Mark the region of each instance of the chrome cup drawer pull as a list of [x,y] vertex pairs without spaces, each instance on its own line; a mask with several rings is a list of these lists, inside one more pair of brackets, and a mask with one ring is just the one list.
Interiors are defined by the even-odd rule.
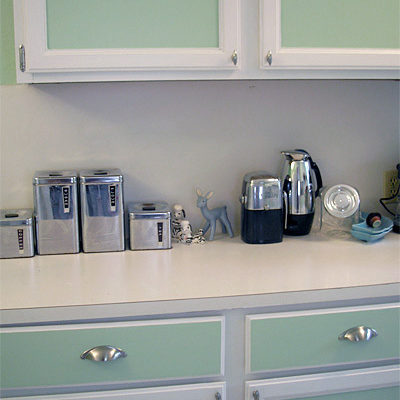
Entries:
[[359,327],[354,327],[347,330],[340,334],[338,338],[340,340],[347,340],[353,342],[368,341],[377,336],[377,332],[373,329],[365,326],[357,326]]
[[127,357],[127,353],[120,349],[112,346],[106,345],[101,345],[85,351],[80,355],[80,358],[94,361],[99,362],[107,362],[115,360],[121,358]]

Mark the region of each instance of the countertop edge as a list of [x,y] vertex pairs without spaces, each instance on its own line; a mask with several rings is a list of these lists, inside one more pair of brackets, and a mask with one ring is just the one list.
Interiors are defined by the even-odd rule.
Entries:
[[236,309],[250,309],[257,313],[257,309],[263,309],[263,312],[277,312],[301,309],[348,306],[400,301],[400,282],[384,284],[339,288],[245,295],[157,301],[90,305],[10,309],[0,310],[0,327],[22,325],[66,323],[111,320],[132,320],[149,317],[156,318],[165,318],[193,313],[200,313],[204,315],[212,313],[219,315],[227,310]]

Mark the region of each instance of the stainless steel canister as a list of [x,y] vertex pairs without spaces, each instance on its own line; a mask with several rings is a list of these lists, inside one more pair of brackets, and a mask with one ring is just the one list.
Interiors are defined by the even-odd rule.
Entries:
[[2,209],[0,212],[0,258],[34,257],[33,219],[33,209]]
[[33,179],[34,201],[34,210],[36,230],[37,252],[42,255],[51,254],[78,253],[79,249],[78,195],[77,172],[69,170],[62,170],[60,171],[37,171],[34,175]]
[[99,170],[94,169],[80,171],[80,188],[81,210],[82,238],[83,252],[90,252],[122,251],[125,249],[124,228],[123,182],[123,178],[120,169],[107,169]]
[[167,249],[171,248],[171,213],[167,203],[163,202],[155,202],[153,203],[130,203],[128,207],[129,217],[130,243],[130,249],[133,250],[158,249]]

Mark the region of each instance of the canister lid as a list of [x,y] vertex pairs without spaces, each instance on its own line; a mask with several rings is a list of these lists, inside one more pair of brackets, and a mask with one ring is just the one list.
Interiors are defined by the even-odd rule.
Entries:
[[263,210],[282,209],[282,193],[281,180],[265,171],[256,171],[248,173],[244,176],[243,183],[242,198],[241,200],[246,209],[251,210]]
[[82,170],[79,172],[80,182],[82,184],[88,184],[93,183],[91,184],[108,183],[119,183],[123,181],[121,170],[116,168],[111,169],[92,169]]
[[171,216],[170,208],[166,202],[134,202],[128,204],[128,208],[129,218],[133,219],[156,218],[169,219]]
[[77,172],[73,170],[46,170],[42,171],[36,171],[33,178],[33,185],[58,185],[75,184],[77,181]]
[[32,225],[33,217],[33,209],[0,209],[0,226],[15,226],[28,225]]

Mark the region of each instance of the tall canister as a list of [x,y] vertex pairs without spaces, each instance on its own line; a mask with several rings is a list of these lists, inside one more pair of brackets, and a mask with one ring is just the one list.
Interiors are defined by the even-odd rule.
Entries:
[[30,257],[34,256],[33,222],[33,209],[15,209],[9,210],[2,209],[0,212],[0,258],[9,258]]
[[79,253],[79,247],[78,197],[77,172],[70,170],[63,170],[61,171],[37,171],[34,175],[33,179],[34,199],[34,208],[36,231],[37,253],[41,255],[52,254]]
[[122,251],[125,249],[124,228],[123,180],[123,177],[119,169],[106,169],[100,170],[93,169],[80,171],[80,189],[81,209],[82,243],[84,252],[97,252]]

